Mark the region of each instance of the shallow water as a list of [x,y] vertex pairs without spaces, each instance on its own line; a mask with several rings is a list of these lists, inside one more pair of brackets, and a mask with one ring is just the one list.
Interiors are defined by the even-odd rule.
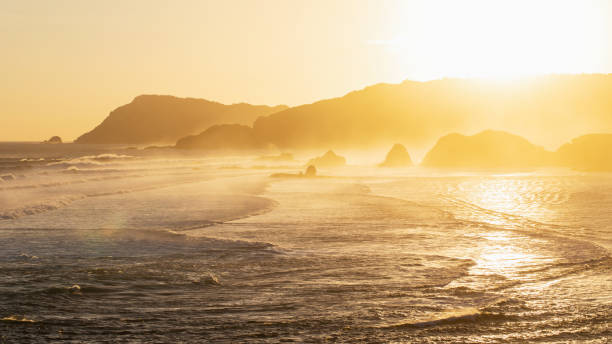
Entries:
[[612,176],[603,174],[579,174],[568,171],[542,171],[505,175],[489,173],[447,173],[416,168],[391,171],[356,167],[321,172],[332,177],[310,180],[268,178],[271,173],[302,168],[251,167],[262,163],[248,158],[208,158],[175,155],[168,157],[145,155],[140,151],[64,146],[39,154],[30,146],[0,146],[4,178],[0,185],[0,315],[0,342],[161,342],[424,342],[607,342],[612,335],[610,325],[612,321]]

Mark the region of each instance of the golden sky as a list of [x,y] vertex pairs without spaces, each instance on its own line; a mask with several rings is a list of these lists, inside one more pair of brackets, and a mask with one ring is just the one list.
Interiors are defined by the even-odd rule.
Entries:
[[54,134],[70,140],[94,127],[115,107],[129,102],[138,94],[166,94],[204,98],[225,103],[283,104],[296,105],[335,96],[379,82],[399,82],[405,79],[428,80],[443,77],[518,77],[531,74],[612,72],[612,2],[604,0],[459,1],[259,0],[177,0],[38,0],[0,0],[0,106],[0,141],[45,139]]

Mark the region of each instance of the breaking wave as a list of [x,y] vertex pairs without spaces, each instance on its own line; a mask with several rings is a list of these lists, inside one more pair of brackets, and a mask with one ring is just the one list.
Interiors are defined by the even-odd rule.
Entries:
[[27,318],[23,316],[15,315],[11,315],[6,317],[0,318],[0,321],[8,322],[25,323],[34,323],[35,321],[31,319]]

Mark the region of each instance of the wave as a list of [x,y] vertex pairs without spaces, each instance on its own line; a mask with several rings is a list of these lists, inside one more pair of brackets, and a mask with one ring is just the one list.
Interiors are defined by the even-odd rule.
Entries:
[[[222,286],[219,277],[212,272],[188,274],[190,273],[161,275],[153,271],[149,270],[145,273],[140,271],[131,271],[127,268],[125,271],[120,270],[113,273],[109,272],[102,274],[99,272],[92,272],[91,276],[99,282],[114,280],[113,285],[104,284],[100,285],[86,284],[76,284],[65,286],[54,286],[35,291],[31,291],[30,294],[49,295],[58,298],[68,299],[75,297],[98,297],[105,294],[117,294],[144,295],[152,291],[161,290],[167,290],[181,286],[214,287],[218,287]],[[15,294],[23,296],[25,294]]]
[[0,321],[6,322],[25,323],[33,323],[36,321],[31,319],[24,317],[26,316],[12,315],[11,315],[6,317],[0,318]]
[[70,295],[78,296],[82,296],[85,294],[96,294],[113,293],[116,289],[112,287],[83,286],[78,284],[74,284],[70,286],[56,287],[50,287],[42,290],[42,294],[55,295],[61,295],[72,296]]
[[0,175],[0,182],[8,182],[16,180],[17,178],[14,174],[10,173],[8,174],[6,174]]
[[[81,194],[77,194],[65,195],[57,198],[38,201],[33,203],[12,209],[0,210],[0,220],[5,220],[16,219],[23,216],[33,215],[49,211],[55,210],[68,205],[76,201],[91,197],[98,197],[131,193],[135,192],[159,189],[177,185],[184,183],[189,183],[193,181],[176,182],[164,183],[154,185],[150,185],[132,188],[112,190],[107,191],[103,190]],[[112,179],[121,179],[126,177],[124,175],[116,178],[112,177],[106,178],[96,178],[84,180],[43,184],[32,186],[32,188],[41,187],[55,186],[85,183],[92,181],[106,181]],[[20,187],[16,187],[18,190]]]
[[[502,275],[496,274],[495,268],[488,270],[486,263],[464,278],[455,281],[442,291],[457,297],[480,298],[483,293],[495,294],[524,286],[553,283],[558,280],[577,275],[605,266],[610,266],[612,259],[609,251],[592,240],[582,240],[585,238],[577,238],[571,226],[545,223],[523,216],[490,209],[455,197],[443,188],[439,188],[436,199],[419,199],[419,203],[428,204],[441,211],[448,212],[449,217],[459,222],[461,227],[475,226],[475,237],[487,237],[486,233],[504,231],[519,234],[515,243],[518,252],[527,252],[537,246],[536,253],[544,252],[542,257],[535,256],[534,262],[530,262],[529,253],[523,262],[518,261],[509,265]],[[569,192],[564,192],[555,186],[552,192],[539,191],[534,197],[541,199],[542,203],[558,205],[567,201]],[[490,246],[494,256],[497,246],[503,246],[509,243],[492,241]],[[466,318],[462,314],[461,319],[454,319],[452,315],[450,320],[430,319],[426,322],[462,321]],[[391,190],[392,198],[403,199],[401,194]],[[491,275],[480,275],[482,269],[493,272]],[[389,191],[379,187],[375,192],[385,194]],[[478,314],[478,318],[488,318],[491,314]],[[470,196],[471,189],[461,191]],[[499,253],[499,259],[503,259],[503,253]],[[468,319],[477,314],[469,314]],[[477,286],[477,288],[470,288],[466,286]]]
[[188,278],[190,279],[192,283],[196,284],[207,285],[215,285],[220,286],[221,284],[220,280],[219,280],[218,276],[211,272],[209,272],[209,273],[195,277],[191,276]]
[[[455,206],[469,210],[472,214],[468,215],[467,217],[455,214],[460,219],[466,222],[484,225],[484,228],[489,228],[496,230],[500,228],[532,237],[539,237],[558,242],[572,243],[576,246],[582,245],[591,248],[585,252],[596,258],[589,259],[597,259],[611,255],[609,250],[595,242],[588,240],[592,238],[584,237],[578,238],[574,232],[572,227],[560,224],[541,222],[522,216],[485,208],[469,202],[450,197],[442,196]],[[484,216],[488,217],[490,221],[485,220]]]
[[[120,173],[125,171],[126,170],[111,168],[104,168],[86,169],[80,168],[76,166],[71,166],[62,171],[62,173],[69,174],[91,174],[112,173]],[[134,170],[129,170],[132,171]]]
[[22,253],[18,256],[23,260],[34,260],[39,259],[39,257],[34,255],[30,255],[26,253]]
[[41,201],[35,203],[12,209],[4,210],[0,210],[0,220],[9,220],[16,219],[20,217],[38,214],[44,212],[55,210],[67,205],[77,200],[83,199],[87,197],[86,195],[73,195],[71,196],[64,196],[60,198],[56,199]]
[[[63,180],[46,182],[27,184],[9,185],[11,186],[0,187],[0,190],[10,190],[29,189],[46,188],[78,184],[82,184],[92,182],[96,182],[116,180],[132,178],[138,178],[145,177],[148,175],[135,173],[128,173],[130,174],[114,175],[116,174],[108,175],[100,175],[95,177],[87,178]],[[67,174],[84,174],[86,175],[95,174],[100,171],[107,171],[105,170],[79,170],[76,168],[78,173],[74,173],[71,171]],[[130,170],[130,172],[134,172],[134,170]],[[32,182],[35,181],[31,177]]]
[[46,164],[47,167],[62,168],[66,168],[75,167],[80,168],[97,167],[109,164],[115,162],[132,160],[137,158],[133,156],[113,154],[107,153],[108,154],[103,154],[88,156],[84,156],[70,159],[51,162]]
[[103,154],[83,156],[66,160],[53,162],[49,163],[48,166],[52,166],[56,164],[66,163],[87,162],[106,162],[118,160],[123,160],[136,159],[135,156],[116,154],[108,153]]
[[[76,184],[82,184],[92,182],[108,181],[134,178],[157,177],[191,177],[191,180],[187,180],[182,182],[201,181],[205,179],[201,174],[189,167],[189,171],[185,172],[175,171],[178,169],[170,169],[173,172],[164,172],[169,169],[134,168],[123,169],[119,168],[102,167],[98,168],[87,168],[85,169],[74,166],[70,166],[65,169],[58,170],[59,175],[52,175],[52,177],[59,177],[59,180],[47,181],[36,183],[42,179],[31,175],[16,175],[15,179],[27,179],[28,183],[17,183],[3,184],[3,180],[0,177],[0,190],[10,190],[27,189],[46,188]],[[47,172],[43,171],[38,174],[47,180],[51,174]],[[72,176],[82,176],[82,178],[77,179]]]
[[496,313],[482,312],[478,309],[473,307],[466,307],[464,308],[460,308],[448,310],[432,317],[430,319],[415,321],[406,321],[385,325],[379,326],[379,328],[419,328],[446,325],[451,325],[465,323],[472,323],[489,322],[493,321],[498,322],[504,322],[519,319],[516,316],[506,315],[502,313]]
[[[160,195],[152,197],[146,193],[130,203],[121,203],[126,206],[119,208],[125,216],[118,222],[108,210],[94,218],[86,217],[76,217],[64,221],[55,215],[50,215],[49,220],[40,219],[24,220],[16,222],[6,222],[0,227],[16,229],[39,228],[52,230],[57,229],[125,229],[136,230],[147,229],[180,232],[200,229],[269,212],[279,204],[275,200],[253,195],[205,195],[188,198],[171,202],[171,206],[164,208],[157,208],[163,204],[155,204],[156,208],[148,209],[144,209],[138,205],[142,196],[143,202],[159,199]],[[136,192],[156,190],[175,185],[149,185],[137,188],[110,190],[100,190],[90,193],[68,195],[51,199],[42,200],[11,209],[0,209],[0,220],[8,221],[52,211],[68,206],[75,202],[91,198],[128,194]],[[186,199],[193,208],[191,212],[184,209]]]

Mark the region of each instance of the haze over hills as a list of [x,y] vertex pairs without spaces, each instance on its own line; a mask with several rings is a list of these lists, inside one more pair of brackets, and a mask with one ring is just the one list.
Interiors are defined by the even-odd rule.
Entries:
[[467,136],[455,133],[447,135],[439,139],[435,146],[427,153],[421,165],[428,167],[469,169],[492,168],[503,168],[564,167],[582,171],[612,171],[612,134],[589,134],[574,139],[552,152],[533,144],[522,137],[501,131],[487,130],[471,136]]
[[574,139],[570,142],[561,146],[557,152],[560,165],[587,171],[612,171],[612,134],[589,134]]
[[142,95],[137,97],[130,103],[113,110],[104,121],[91,131],[80,136],[75,142],[80,143],[134,144],[169,143],[174,144],[177,140],[188,135],[197,134],[216,124],[251,124],[257,117],[279,111],[288,108],[284,106],[276,106],[252,105],[243,103],[228,105],[202,99],[188,98],[181,98],[163,95]]
[[[438,138],[451,132],[476,132],[490,128],[511,131],[552,149],[574,137],[591,132],[612,131],[612,97],[608,94],[612,86],[612,75],[569,75],[543,76],[504,82],[497,82],[473,79],[445,79],[426,82],[406,81],[400,84],[379,84],[336,98],[324,100],[311,104],[299,106],[258,118],[253,125],[256,134],[282,148],[366,147],[403,141],[410,149],[424,150],[430,148]],[[556,124],[569,122],[574,123],[570,126]]]
[[197,149],[220,150],[246,150],[259,149],[264,147],[265,143],[258,140],[255,136],[251,127],[245,125],[233,124],[224,124],[220,125],[214,125],[198,135],[191,135],[178,140],[175,147],[181,149]]
[[[497,82],[475,79],[445,79],[426,82],[406,81],[400,84],[379,84],[339,97],[290,108],[284,107],[255,106],[246,104],[225,105],[200,99],[180,98],[169,96],[139,96],[131,103],[114,110],[102,124],[78,139],[77,143],[126,143],[131,144],[174,143],[180,138],[201,133],[211,126],[219,124],[235,124],[252,125],[253,133],[249,133],[258,144],[273,145],[280,149],[328,149],[385,147],[396,142],[403,142],[412,154],[429,150],[439,138],[452,132],[472,133],[488,129],[509,131],[552,150],[575,137],[594,132],[612,132],[612,99],[608,92],[612,87],[612,74],[556,75],[526,78],[513,81]],[[570,127],[560,123],[574,123]],[[189,148],[198,148],[195,142]]]

